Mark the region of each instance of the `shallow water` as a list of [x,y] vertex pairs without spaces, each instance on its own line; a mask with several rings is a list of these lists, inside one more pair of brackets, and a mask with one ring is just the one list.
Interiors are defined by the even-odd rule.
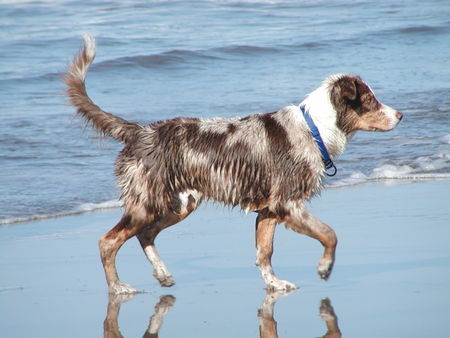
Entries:
[[329,185],[340,186],[381,179],[430,179],[450,177],[450,84],[449,7],[447,1],[357,1],[153,1],[142,3],[131,1],[8,1],[0,3],[0,137],[0,224],[71,213],[118,205],[112,164],[120,145],[108,140],[99,141],[91,131],[84,131],[80,120],[72,118],[75,109],[68,106],[60,76],[81,43],[81,35],[87,31],[98,39],[98,55],[87,81],[89,94],[102,108],[132,121],[149,122],[184,115],[198,117],[246,115],[252,113],[273,111],[292,103],[297,104],[329,74],[343,72],[359,74],[370,84],[381,101],[402,111],[406,117],[395,131],[381,134],[359,133],[337,164],[340,174],[329,181]]
[[[157,241],[158,250],[177,282],[172,288],[161,288],[152,275],[151,269],[136,239],[129,240],[119,252],[117,259],[118,272],[122,280],[145,292],[129,298],[108,298],[103,272],[98,254],[97,239],[120,218],[120,210],[86,214],[27,223],[0,228],[0,324],[2,337],[101,337],[103,333],[113,336],[119,332],[125,337],[143,337],[162,295],[171,303],[159,332],[159,337],[264,337],[277,338],[300,337],[322,337],[327,331],[326,318],[330,326],[337,323],[343,337],[405,338],[446,337],[449,331],[450,255],[448,248],[450,210],[442,197],[450,187],[450,180],[389,186],[370,184],[349,188],[327,190],[310,208],[313,214],[334,227],[339,239],[336,261],[331,278],[326,282],[318,279],[316,265],[322,253],[322,246],[316,241],[278,226],[275,238],[275,250],[272,261],[277,276],[295,283],[300,289],[263,306],[266,296],[258,270],[255,266],[254,229],[255,216],[206,205],[185,220],[161,233]],[[273,335],[273,321],[277,322],[277,335]],[[333,307],[334,316],[326,301]]]

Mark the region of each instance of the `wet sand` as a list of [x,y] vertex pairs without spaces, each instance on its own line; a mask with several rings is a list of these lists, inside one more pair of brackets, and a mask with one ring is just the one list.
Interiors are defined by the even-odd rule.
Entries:
[[121,211],[113,210],[0,227],[0,328],[2,337],[92,337],[109,336],[142,337],[178,337],[316,337],[321,336],[342,337],[416,337],[447,336],[450,329],[450,180],[390,185],[375,183],[341,189],[329,189],[311,203],[310,211],[334,228],[339,238],[335,268],[329,282],[321,281],[314,270],[323,250],[318,242],[285,229],[281,224],[277,230],[273,265],[278,277],[294,282],[301,288],[289,295],[265,293],[259,273],[255,266],[254,231],[255,216],[209,204],[200,209],[181,223],[163,232],[156,241],[159,251],[178,283],[173,288],[161,288],[152,275],[152,271],[136,239],[126,243],[118,255],[118,269],[122,280],[145,292],[131,297],[108,297],[97,247],[97,239],[118,221]]

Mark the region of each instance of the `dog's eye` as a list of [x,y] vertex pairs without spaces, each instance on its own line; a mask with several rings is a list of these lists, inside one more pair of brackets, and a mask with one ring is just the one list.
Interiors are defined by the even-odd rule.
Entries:
[[363,103],[367,108],[371,109],[375,109],[377,105],[377,101],[373,95],[366,95],[363,99]]
[[373,101],[373,97],[369,95],[365,95],[363,99],[363,103],[367,104],[371,104]]

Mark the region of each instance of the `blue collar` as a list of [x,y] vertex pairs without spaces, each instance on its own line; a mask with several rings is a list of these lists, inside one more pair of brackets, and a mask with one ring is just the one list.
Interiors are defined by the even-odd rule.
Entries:
[[[329,176],[335,176],[337,172],[337,169],[332,161],[324,143],[322,139],[319,131],[313,120],[308,112],[306,112],[303,106],[300,106],[300,109],[307,123],[310,130],[311,134],[315,140],[320,150],[325,168],[327,170],[326,174]],[[333,167],[334,171],[330,173],[327,171]]]

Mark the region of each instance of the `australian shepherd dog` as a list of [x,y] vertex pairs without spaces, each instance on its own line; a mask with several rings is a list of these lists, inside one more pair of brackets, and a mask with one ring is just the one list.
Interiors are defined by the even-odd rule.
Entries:
[[247,212],[256,212],[256,260],[267,290],[291,290],[296,288],[294,283],[276,278],[271,265],[274,232],[277,224],[284,223],[287,228],[316,239],[324,246],[324,252],[317,269],[321,279],[328,279],[333,267],[337,240],[334,230],[307,211],[305,203],[320,191],[327,172],[318,140],[311,132],[311,126],[307,121],[307,116],[320,133],[322,145],[332,160],[341,154],[355,131],[390,131],[403,119],[401,113],[379,102],[370,87],[358,76],[340,74],[329,76],[297,106],[289,105],[275,112],[231,118],[213,118],[209,119],[180,117],[144,125],[130,122],[104,111],[88,97],[85,86],[85,76],[95,56],[95,39],[86,36],[84,45],[71,64],[65,77],[70,103],[77,108],[77,113],[93,126],[99,133],[109,136],[123,143],[124,147],[116,159],[116,171],[125,213],[117,224],[99,240],[100,253],[110,294],[135,293],[135,289],[119,280],[115,265],[116,254],[125,241],[136,236],[153,267],[153,274],[162,286],[173,286],[174,279],[155,248],[155,239],[160,231],[181,221],[198,208],[202,201],[214,200],[230,206],[238,206]]

